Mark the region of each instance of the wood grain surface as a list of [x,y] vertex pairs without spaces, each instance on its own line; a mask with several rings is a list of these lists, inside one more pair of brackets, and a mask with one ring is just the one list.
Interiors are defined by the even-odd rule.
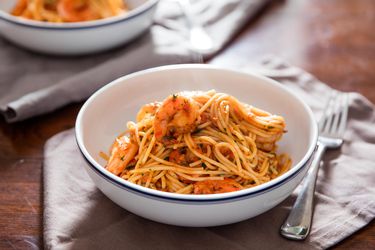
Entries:
[[[375,0],[292,0],[284,1],[276,0],[265,8],[257,17],[249,21],[242,31],[221,51],[208,63],[227,66],[261,57],[267,54],[278,55],[289,62],[310,72],[329,85],[342,91],[356,91],[362,94],[375,104]],[[72,104],[53,113],[38,117],[14,124],[8,124],[0,117],[0,249],[33,249],[42,248],[43,244],[42,230],[43,196],[43,174],[42,170],[43,158],[43,147],[46,140],[57,133],[73,127],[78,112],[81,104]],[[371,222],[368,226],[360,230],[334,247],[334,249],[375,249],[375,223]]]

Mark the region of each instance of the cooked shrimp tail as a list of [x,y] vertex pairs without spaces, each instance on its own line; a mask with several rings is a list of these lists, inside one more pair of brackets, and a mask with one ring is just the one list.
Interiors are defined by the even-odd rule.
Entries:
[[106,167],[110,172],[116,175],[117,175],[121,174],[133,159],[138,151],[138,145],[134,143],[131,142],[127,136],[123,136],[119,138],[117,138],[112,147],[111,154],[110,158]]

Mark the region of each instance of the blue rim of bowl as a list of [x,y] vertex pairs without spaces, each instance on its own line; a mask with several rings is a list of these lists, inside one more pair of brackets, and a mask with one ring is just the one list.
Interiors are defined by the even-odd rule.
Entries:
[[208,203],[211,204],[215,204],[224,203],[246,199],[250,197],[254,197],[271,191],[294,179],[300,172],[310,165],[312,159],[315,151],[309,157],[296,172],[286,178],[281,180],[266,188],[258,190],[254,192],[238,195],[233,197],[219,198],[207,200],[195,200],[180,198],[168,197],[152,194],[132,187],[123,183],[119,182],[107,175],[97,169],[86,157],[79,146],[78,142],[76,141],[81,154],[85,160],[88,166],[98,175],[103,178],[110,183],[122,189],[132,193],[138,195],[156,200],[162,201],[166,201],[174,203],[178,203],[193,204],[204,205]]
[[170,193],[151,189],[129,182],[111,173],[93,159],[86,150],[81,137],[78,131],[81,127],[79,123],[83,114],[83,111],[93,98],[108,88],[125,80],[145,74],[165,70],[192,69],[203,69],[220,70],[253,76],[261,79],[282,89],[298,100],[310,117],[312,121],[316,120],[311,110],[301,98],[274,80],[261,75],[213,65],[201,64],[177,64],[175,65],[168,65],[151,68],[132,73],[119,78],[107,84],[95,92],[83,105],[77,116],[75,134],[77,144],[80,151],[90,167],[96,173],[101,176],[106,180],[127,191],[154,199],[179,203],[182,202],[191,204],[192,203],[196,204],[201,203],[205,204],[215,202],[213,203],[226,202],[246,198],[268,192],[272,189],[274,189],[291,180],[309,164],[313,156],[317,146],[318,132],[317,123],[313,122],[312,135],[312,142],[303,158],[293,166],[294,167],[282,175],[261,185],[239,191],[219,194],[201,195],[191,195]]
[[14,16],[0,9],[0,20],[1,20],[17,25],[36,29],[59,30],[67,31],[72,30],[92,29],[95,28],[111,25],[130,20],[141,15],[146,12],[151,10],[160,0],[149,0],[132,10],[127,13],[112,17],[96,20],[83,22],[63,23],[57,23],[45,22],[30,20]]

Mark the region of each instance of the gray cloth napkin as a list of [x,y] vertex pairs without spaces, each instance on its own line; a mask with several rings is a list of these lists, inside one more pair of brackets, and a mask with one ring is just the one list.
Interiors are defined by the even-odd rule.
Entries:
[[70,103],[77,102],[84,100],[99,88],[109,82],[121,76],[146,68],[168,64],[196,62],[202,62],[202,56],[209,56],[223,47],[228,41],[246,22],[250,18],[261,9],[268,0],[223,0],[219,1],[211,0],[200,0],[192,1],[192,10],[197,20],[202,23],[212,37],[217,49],[210,54],[200,55],[189,49],[188,38],[188,25],[179,4],[172,0],[164,0],[159,3],[155,16],[155,23],[150,30],[135,41],[121,48],[97,55],[74,57],[60,57],[35,54],[21,49],[0,38],[0,112],[8,122],[20,121],[38,115],[47,113]]
[[[279,235],[279,228],[286,217],[295,199],[298,189],[281,204],[267,212],[254,218],[238,223],[226,226],[207,228],[187,228],[164,225],[141,218],[119,207],[103,195],[94,185],[83,168],[84,161],[80,154],[75,141],[73,130],[63,132],[50,139],[45,145],[44,180],[44,241],[46,249],[216,249],[320,249],[332,246],[366,225],[375,217],[375,143],[375,106],[362,96],[356,93],[350,93],[350,105],[348,127],[345,133],[345,142],[340,150],[328,151],[324,158],[325,165],[321,168],[318,176],[315,200],[315,212],[310,236],[303,242],[288,241]],[[265,61],[262,67],[277,80],[301,97],[318,113],[331,89],[303,70],[288,65],[279,60],[273,59]]]

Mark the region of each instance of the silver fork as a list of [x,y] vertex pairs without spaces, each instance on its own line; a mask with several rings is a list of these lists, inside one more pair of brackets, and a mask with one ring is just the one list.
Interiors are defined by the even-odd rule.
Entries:
[[298,240],[302,240],[306,238],[310,231],[313,212],[313,200],[317,175],[318,171],[324,152],[328,149],[338,149],[343,143],[343,134],[347,123],[348,105],[348,94],[333,91],[328,101],[323,115],[319,122],[319,131],[318,146],[309,170],[303,182],[301,190],[289,215],[280,230],[281,235],[289,239]]

